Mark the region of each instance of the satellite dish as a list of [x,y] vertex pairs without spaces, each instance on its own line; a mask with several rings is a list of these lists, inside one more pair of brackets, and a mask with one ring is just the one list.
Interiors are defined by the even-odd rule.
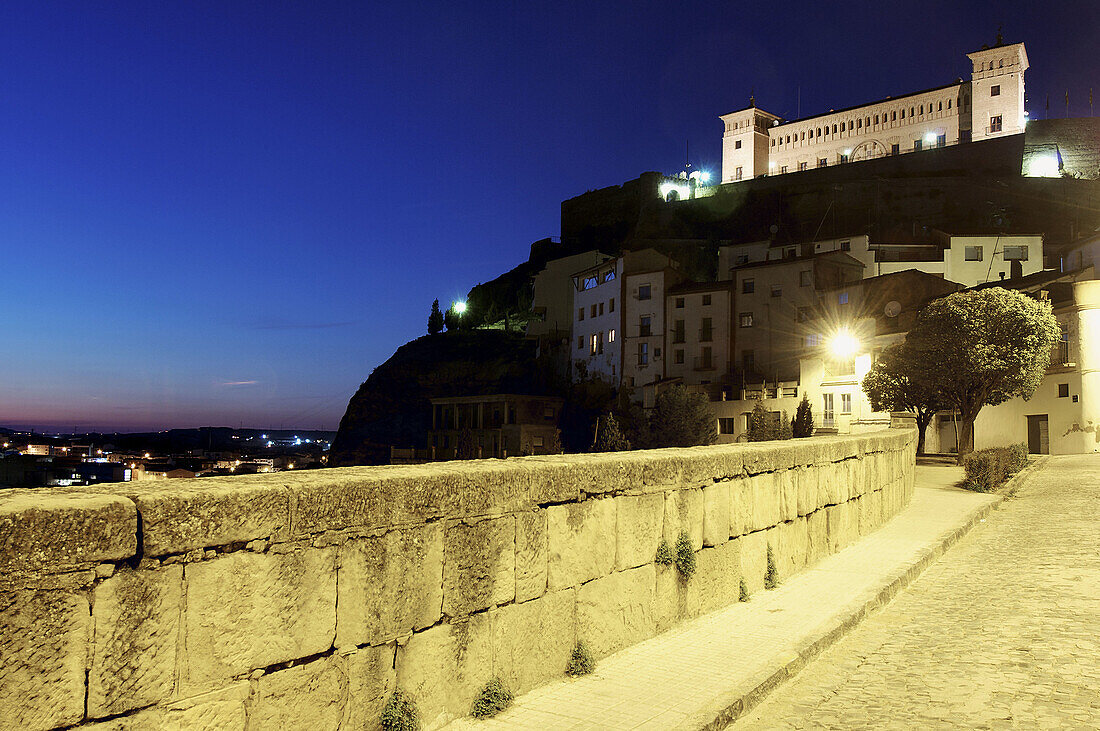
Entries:
[[770,227],[770,231],[773,235],[777,233],[778,229],[778,225],[774,224],[773,223]]
[[884,310],[886,317],[891,318],[897,317],[902,308],[901,304],[897,301],[890,301],[885,305]]

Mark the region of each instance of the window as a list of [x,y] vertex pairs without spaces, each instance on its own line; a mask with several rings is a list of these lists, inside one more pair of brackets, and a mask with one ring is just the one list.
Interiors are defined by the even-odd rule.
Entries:
[[1067,365],[1070,363],[1069,348],[1069,334],[1065,324],[1063,323],[1060,341],[1058,345],[1057,363],[1061,365]]
[[679,309],[683,309],[685,304],[685,300],[682,296],[675,299],[675,308]]
[[964,250],[964,261],[983,261],[983,246],[967,246]]
[[741,149],[742,145],[742,141],[741,140],[737,140],[734,145],[735,149]]
[[754,350],[750,349],[744,349],[741,356],[742,368],[745,372],[750,372],[754,370],[755,366]]
[[782,286],[774,283],[771,287],[771,297],[777,298],[782,296]]
[[852,410],[851,403],[851,393],[842,393],[841,396],[841,414],[850,414]]
[[647,300],[651,299],[651,286],[648,284],[644,284],[639,286],[638,291],[638,300]]
[[649,360],[649,347],[648,343],[639,343],[638,352],[638,365],[643,366],[648,364]]
[[754,292],[754,278],[747,278],[742,281],[742,294],[749,294]]
[[1004,259],[1007,260],[1028,261],[1028,246],[1004,246]]
[[702,297],[702,305],[707,306],[711,305],[711,294],[703,294]]
[[832,393],[825,393],[823,396],[823,426],[828,427],[832,427],[835,425],[834,420],[834,398]]
[[736,417],[723,417],[718,419],[718,426],[719,434],[729,434],[731,435],[735,433]]
[[544,447],[544,437],[540,436],[533,436],[532,439],[532,445],[535,447]]
[[990,91],[992,96],[1000,96],[1000,85],[992,85]]
[[1059,383],[1058,386],[1058,398],[1069,398],[1069,383]]
[[699,340],[702,342],[708,342],[713,340],[713,330],[712,319],[711,317],[702,318]]
[[943,107],[943,105],[942,101],[939,101],[937,107],[937,111],[942,111]]
[[543,411],[543,418],[547,420],[551,420],[555,417],[555,412],[553,407],[545,407]]
[[953,100],[949,99],[947,101],[947,107],[949,110],[952,109],[952,101]]
[[879,124],[879,115],[875,114],[873,118],[874,124],[877,125]]
[[601,317],[604,313],[605,303],[601,302],[599,304],[599,308],[598,312]]
[[594,274],[593,276],[585,277],[583,281],[582,290],[586,290],[593,287],[597,286],[597,278]]
[[735,180],[739,181],[743,179],[743,170],[742,166],[737,166],[735,169]]
[[851,244],[850,240],[840,242],[840,251],[851,251]]
[[806,347],[819,347],[822,343],[822,335],[817,333],[816,333],[806,335],[805,341]]
[[742,265],[748,263],[750,257],[746,254],[741,254],[736,257],[735,261],[735,265]]
[[647,337],[651,335],[651,316],[640,316],[639,325],[639,337]]
[[900,145],[897,143],[893,143],[891,146],[891,150],[890,155],[896,155],[900,154]]
[[920,151],[923,147],[923,140],[919,139],[918,139],[914,141],[914,148],[913,146],[914,151]]
[[598,345],[600,340],[597,334],[592,334],[590,337],[590,354],[593,355],[597,354]]
[[924,113],[924,108],[923,104],[918,106],[918,113],[921,115],[925,114]]
[[803,161],[798,163],[798,169],[799,171],[803,171],[807,170],[808,166],[808,163]]
[[750,312],[740,313],[740,327],[744,328],[748,328],[753,326],[753,314]]
[[674,364],[684,364],[684,355],[685,351],[682,349],[674,349]]
[[713,356],[711,347],[702,347],[699,361],[697,365],[697,369],[709,369],[713,368]]
[[783,165],[780,169],[780,173],[785,175],[788,171],[788,167],[787,165]]
[[596,317],[597,315],[597,305],[598,304],[594,303],[590,306],[590,317]]
[[584,307],[580,307],[579,309],[578,307],[578,321],[583,321],[585,318],[585,309]]
[[1002,115],[992,116],[990,122],[990,132],[998,132],[1002,131]]
[[897,119],[897,112],[896,110],[892,112],[891,113],[891,121],[896,121]]
[[609,282],[615,280],[616,275],[614,270],[609,270],[603,274],[603,282]]
[[828,163],[827,158],[819,158],[817,162],[817,166],[820,168],[823,167],[827,167]]
[[614,312],[615,310],[615,300],[616,299],[612,298],[609,301],[609,312]]
[[800,286],[811,286],[813,282],[812,271],[808,269],[800,271]]
[[832,126],[832,133],[835,134],[837,133],[837,124],[834,123]]
[[797,321],[802,322],[808,321],[814,318],[813,308],[809,306],[803,306],[798,308],[797,313]]
[[936,143],[938,147],[942,147],[946,145],[946,134],[938,134],[937,137],[937,143]]
[[862,124],[862,119],[857,119],[857,126],[856,124],[857,129],[861,129],[863,125]]
[[843,153],[839,153],[839,162],[842,163],[847,163],[849,159],[849,158],[848,154]]
[[615,342],[616,338],[616,330],[611,328],[608,332],[608,342],[611,343]]
[[841,292],[838,296],[838,304],[845,305],[849,303],[849,296],[848,292]]
[[584,346],[584,337],[582,336],[578,336],[577,341],[577,346],[579,350],[583,350]]

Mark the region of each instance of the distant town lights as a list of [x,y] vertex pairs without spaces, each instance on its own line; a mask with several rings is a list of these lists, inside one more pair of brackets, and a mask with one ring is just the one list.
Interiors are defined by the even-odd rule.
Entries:
[[859,347],[859,341],[845,327],[837,332],[829,342],[829,347],[834,356],[839,358],[846,359],[853,357],[856,353]]

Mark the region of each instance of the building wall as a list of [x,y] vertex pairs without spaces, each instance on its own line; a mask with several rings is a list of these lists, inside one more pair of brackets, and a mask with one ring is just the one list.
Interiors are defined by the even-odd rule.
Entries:
[[[622,377],[624,385],[637,388],[661,379],[664,375],[665,353],[664,349],[665,329],[664,305],[666,284],[669,274],[665,269],[624,275],[623,305]],[[641,323],[642,318],[649,318],[649,335],[644,335]],[[641,353],[642,346],[646,348],[644,362]],[[649,295],[643,299],[644,290],[648,287]],[[636,395],[640,399],[640,391]]]
[[[968,54],[972,64],[972,110],[973,140],[979,140],[1020,133],[1024,131],[1026,121],[1024,103],[1024,73],[1029,66],[1024,44],[1018,43],[986,49]],[[993,117],[1001,117],[1001,130],[991,129],[990,122]],[[992,94],[994,86],[999,87],[997,95]]]
[[[710,291],[672,292],[665,298],[666,316],[665,347],[665,377],[680,378],[686,385],[704,385],[718,383],[729,375],[732,364],[732,335],[731,320],[733,296],[729,287],[717,287]],[[707,318],[710,322],[709,329],[703,327]],[[703,348],[709,348],[709,362]],[[707,296],[711,302],[706,305],[702,304]],[[680,322],[684,323],[682,329],[677,327]]]
[[528,321],[526,335],[533,337],[571,330],[575,314],[573,310],[573,289],[570,277],[579,270],[596,265],[611,258],[597,251],[591,251],[550,261],[534,278],[532,312],[542,313],[542,319]]
[[[419,708],[423,729],[434,729],[468,713],[478,692],[495,674],[516,694],[561,678],[576,642],[583,639],[598,659],[703,614],[737,602],[742,578],[751,594],[762,591],[770,548],[782,580],[871,532],[909,503],[914,483],[914,433],[897,429],[862,436],[644,452],[365,468],[172,481],[153,485],[122,483],[90,489],[1,491],[0,514],[5,530],[0,562],[0,649],[0,717],[12,728],[102,727],[101,720],[124,716],[129,728],[374,728],[394,688],[408,694]],[[654,560],[662,540],[674,545],[682,530],[690,536],[698,568],[689,582]]]
[[[1026,236],[950,236],[950,245],[944,252],[944,275],[946,279],[969,287],[989,281],[996,281],[1010,278],[1012,273],[1010,262],[1004,259],[1005,247],[1026,247],[1028,252],[1027,259],[1020,262],[1023,276],[1043,270],[1043,235]],[[966,261],[966,247],[982,247],[982,259],[978,261]],[[928,272],[919,262],[908,268],[917,268]]]
[[[622,311],[623,299],[622,288],[623,259],[618,258],[595,268],[588,269],[573,278],[572,334],[570,348],[573,364],[583,363],[589,375],[601,378],[617,388],[621,378],[621,337],[623,326]],[[584,283],[588,276],[597,276],[596,286],[584,289]],[[614,272],[614,278],[606,280],[606,272]],[[593,349],[593,337],[597,337],[597,345]],[[596,307],[596,316],[592,316],[592,306]]]

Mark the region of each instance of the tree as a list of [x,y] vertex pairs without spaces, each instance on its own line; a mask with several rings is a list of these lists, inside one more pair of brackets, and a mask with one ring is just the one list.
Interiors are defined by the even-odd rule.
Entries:
[[431,311],[428,320],[428,331],[429,335],[437,335],[442,332],[445,325],[444,316],[439,307],[439,302],[436,298],[433,302]]
[[762,402],[757,401],[750,415],[747,435],[748,441],[754,442],[759,441],[765,441],[772,438],[770,426],[769,428],[770,415],[769,411],[765,408]]
[[1051,351],[1061,335],[1049,301],[1033,299],[1018,292],[994,287],[986,289],[958,292],[930,303],[919,315],[905,342],[914,363],[920,364],[919,380],[936,391],[947,404],[957,410],[961,419],[959,438],[959,461],[973,449],[973,427],[975,419],[983,405],[996,405],[1015,397],[1029,398],[1039,385],[1049,364]]
[[793,438],[793,431],[791,422],[786,411],[781,411],[774,439],[785,440]]
[[807,396],[804,392],[803,398],[797,407],[794,421],[792,425],[792,435],[796,438],[803,438],[812,436],[814,431],[814,422],[812,412],[812,408]]
[[929,364],[924,363],[914,357],[913,349],[905,343],[899,343],[885,349],[863,379],[862,386],[874,411],[904,411],[915,413],[918,430],[917,454],[925,454],[926,428],[936,412],[948,408],[947,402],[942,398],[933,381],[933,373]]
[[597,420],[596,437],[593,451],[600,452],[625,451],[632,449],[628,439],[624,436],[614,415],[608,412],[605,416]]
[[713,444],[717,438],[717,422],[709,401],[705,394],[693,393],[680,384],[676,384],[660,393],[657,397],[654,408],[649,418],[649,447],[684,447]]

